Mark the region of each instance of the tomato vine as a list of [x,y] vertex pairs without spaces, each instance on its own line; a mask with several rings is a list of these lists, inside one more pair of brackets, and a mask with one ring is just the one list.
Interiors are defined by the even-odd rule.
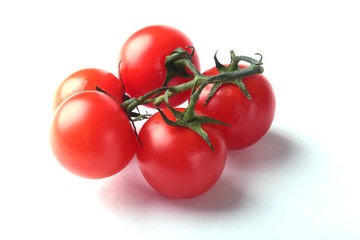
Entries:
[[[255,54],[255,58],[236,55],[234,51],[230,51],[230,63],[226,65],[220,64],[216,52],[214,56],[215,66],[200,73],[200,59],[190,39],[177,29],[168,26],[156,25],[139,29],[125,41],[119,53],[118,77],[105,70],[94,68],[82,69],[68,76],[59,86],[55,94],[53,107],[54,115],[51,125],[49,137],[51,147],[55,157],[64,168],[78,176],[95,179],[109,177],[124,169],[135,155],[142,174],[148,183],[161,194],[174,198],[189,198],[198,196],[211,188],[221,176],[225,166],[228,150],[238,150],[250,146],[260,139],[268,131],[274,118],[276,102],[274,93],[270,83],[263,75],[262,58],[261,54]],[[142,111],[141,105],[158,110],[154,114]],[[146,120],[140,129],[134,122]],[[188,106],[181,107],[186,101]]]
[[[137,98],[131,98],[121,103],[121,107],[128,113],[132,112],[137,106],[152,103],[156,106],[158,106],[165,101],[165,95],[158,95],[155,97],[151,97],[155,94],[159,94],[169,90],[168,96],[169,98],[181,92],[203,85],[201,89],[208,84],[216,82],[231,82],[249,76],[263,73],[264,70],[262,66],[262,55],[256,54],[261,56],[260,60],[245,56],[236,56],[231,50],[231,61],[230,66],[238,65],[237,64],[241,61],[249,62],[250,66],[244,69],[238,69],[229,66],[228,71],[226,71],[214,76],[206,76],[201,74],[194,65],[191,58],[193,54],[188,54],[188,52],[181,48],[176,48],[171,54],[166,57],[165,64],[167,71],[166,79],[162,87],[149,92],[144,95]],[[167,87],[167,83],[175,76],[187,77],[188,78],[194,78],[190,81],[173,87]],[[186,68],[190,70],[193,76],[189,75],[186,70]],[[219,65],[215,53],[215,62]]]
[[[156,106],[165,121],[168,125],[175,126],[187,127],[191,129],[201,136],[208,144],[213,151],[214,149],[206,133],[200,126],[205,123],[213,123],[223,125],[227,124],[209,117],[204,116],[200,116],[195,113],[195,105],[199,98],[200,93],[208,84],[215,83],[213,90],[205,104],[209,101],[219,86],[225,83],[235,83],[250,101],[251,97],[242,81],[243,78],[257,74],[261,74],[264,70],[262,66],[262,58],[261,54],[255,54],[260,56],[260,61],[247,56],[239,56],[235,55],[234,51],[230,51],[231,57],[231,62],[227,68],[219,62],[215,54],[214,59],[217,67],[220,73],[213,76],[206,76],[200,73],[193,63],[192,59],[195,49],[191,47],[193,50],[190,54],[182,48],[178,48],[165,58],[165,65],[167,72],[163,86],[149,92],[144,95],[137,98],[131,98],[122,102],[120,105],[132,120],[135,121],[149,118],[148,114],[143,115],[133,111],[140,105],[145,105],[151,103]],[[192,92],[188,106],[184,112],[180,112],[171,107],[168,101],[169,98],[192,88]],[[176,118],[176,121],[170,121],[157,106],[165,102],[167,106]],[[167,86],[170,80],[176,76],[188,78],[193,80],[171,87]],[[244,61],[250,64],[248,68],[240,69],[238,66],[240,61]],[[186,71],[189,70],[191,74]]]

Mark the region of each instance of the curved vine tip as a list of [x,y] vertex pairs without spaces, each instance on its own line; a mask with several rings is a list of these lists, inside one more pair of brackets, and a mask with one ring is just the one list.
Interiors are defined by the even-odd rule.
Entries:
[[258,60],[259,65],[263,64],[262,63],[263,56],[261,55],[263,54],[258,53],[255,53],[255,55],[259,55],[260,56],[260,60]]
[[195,48],[192,46],[188,46],[185,48],[188,48],[192,49],[191,53],[187,55],[191,58],[191,60],[194,55],[195,53]]

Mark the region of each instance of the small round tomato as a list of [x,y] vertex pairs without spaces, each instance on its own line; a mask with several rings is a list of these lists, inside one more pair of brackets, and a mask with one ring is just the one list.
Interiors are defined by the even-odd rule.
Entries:
[[[131,97],[138,97],[162,86],[165,80],[166,75],[165,58],[178,47],[185,49],[190,46],[194,46],[190,39],[182,32],[174,28],[161,25],[152,25],[139,30],[129,37],[124,44],[119,54],[120,68],[119,72],[124,84],[126,93]],[[171,106],[177,106],[186,101],[190,94],[190,91],[185,91],[173,97],[169,101]],[[175,77],[169,82],[168,86],[174,86],[189,81],[190,79],[179,77]],[[200,67],[199,58],[196,51],[192,59],[195,66],[199,69]],[[163,108],[167,106],[163,103],[160,107]],[[148,103],[147,107],[155,107]],[[192,49],[186,50],[190,53]]]
[[[274,118],[276,101],[272,86],[266,78],[261,74],[255,75],[243,78],[243,82],[251,96],[252,100],[247,99],[238,86],[234,84],[225,84],[220,87],[208,103],[204,109],[204,104],[208,96],[213,85],[210,84],[204,88],[197,103],[195,108],[208,116],[229,124],[232,127],[224,126],[219,126],[224,135],[228,150],[236,150],[245,148],[253,144],[263,137],[270,127]],[[209,76],[219,74],[218,70],[214,67],[202,73]],[[238,65],[242,68],[246,68],[246,65]]]
[[[141,129],[139,135],[142,145],[137,151],[138,164],[143,175],[146,180],[155,190],[164,195],[173,198],[190,198],[198,196],[210,189],[216,182],[222,174],[225,164],[227,155],[226,146],[221,134],[214,124],[202,124],[202,128],[206,131],[214,148],[214,152],[209,146],[199,135],[189,128],[171,126],[165,123],[160,114],[156,113],[149,119],[145,123]],[[164,114],[171,120],[175,120],[169,109],[165,109]],[[176,109],[182,111],[184,110]]]
[[108,93],[121,103],[124,92],[121,82],[118,78],[111,73],[101,69],[93,68],[89,68],[87,69],[83,69],[73,73],[66,78],[62,82],[56,91],[54,98],[53,111],[57,110],[56,109],[64,100],[78,92],[89,90],[94,90],[98,87],[102,89]]
[[104,93],[95,91],[85,91],[76,94],[68,98],[59,106],[55,112],[50,131],[50,142],[52,150],[56,158],[65,169],[81,177],[95,179],[108,177],[120,171],[127,165],[134,155],[136,150],[137,140],[132,126],[127,116],[123,110],[113,98]]

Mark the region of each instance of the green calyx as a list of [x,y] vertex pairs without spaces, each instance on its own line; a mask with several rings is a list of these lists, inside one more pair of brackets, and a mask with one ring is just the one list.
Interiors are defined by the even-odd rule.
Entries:
[[185,50],[181,48],[178,48],[174,50],[171,54],[166,57],[165,62],[165,66],[167,71],[165,80],[162,87],[167,87],[167,86],[171,79],[175,77],[176,76],[178,76],[191,79],[195,77],[191,75],[186,71],[186,67],[187,65],[193,68],[191,70],[196,72],[196,75],[201,75],[195,67],[190,66],[188,60],[191,60],[194,54],[195,50],[192,46],[187,48],[192,48],[193,50],[190,54]]
[[205,116],[201,116],[195,113],[194,109],[190,105],[186,108],[184,112],[181,112],[173,108],[169,105],[168,99],[168,95],[169,91],[165,91],[165,102],[167,106],[172,113],[175,117],[177,121],[174,121],[170,120],[158,107],[157,109],[161,115],[166,124],[176,127],[185,127],[190,129],[197,133],[200,137],[202,137],[210,147],[214,152],[214,150],[213,145],[212,145],[208,136],[201,126],[202,124],[209,123],[224,125],[231,127],[227,124],[212,118]]
[[[230,64],[227,66],[223,65],[218,61],[217,56],[217,52],[215,53],[214,58],[217,70],[218,70],[220,74],[223,73],[238,71],[240,70],[239,66],[239,62],[242,60],[248,60],[248,62],[258,65],[262,65],[262,55],[257,53],[256,55],[260,55],[261,59],[257,62],[252,59],[247,59],[247,57],[239,57],[235,55],[234,51],[230,51],[231,59]],[[214,95],[221,85],[228,83],[234,84],[239,87],[239,88],[242,92],[247,98],[247,99],[251,101],[252,100],[251,96],[244,83],[243,82],[243,77],[241,77],[228,81],[219,81],[214,84],[204,104],[204,108],[207,105],[210,100]]]

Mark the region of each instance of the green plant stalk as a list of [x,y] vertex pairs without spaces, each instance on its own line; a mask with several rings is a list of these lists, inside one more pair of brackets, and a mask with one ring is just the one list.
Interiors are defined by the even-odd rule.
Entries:
[[[169,98],[177,94],[200,86],[200,88],[194,93],[190,99],[189,105],[189,109],[187,119],[191,119],[193,115],[195,104],[199,97],[201,91],[207,84],[221,81],[224,82],[228,82],[245,77],[257,74],[261,74],[264,70],[262,66],[261,60],[259,61],[249,57],[245,56],[232,56],[232,65],[235,61],[236,65],[240,61],[245,61],[251,64],[250,66],[244,69],[240,69],[233,71],[227,72],[223,72],[217,75],[213,76],[207,76],[200,74],[189,57],[182,58],[175,60],[174,65],[185,66],[192,72],[193,76],[192,80],[182,84],[176,86],[170,87],[162,87],[154,90],[138,98],[132,98],[121,103],[121,107],[129,114],[137,107],[140,105],[145,105],[151,103],[158,107],[161,104],[165,101],[165,95],[157,95],[169,89],[168,96]],[[151,96],[156,95],[156,98]]]

